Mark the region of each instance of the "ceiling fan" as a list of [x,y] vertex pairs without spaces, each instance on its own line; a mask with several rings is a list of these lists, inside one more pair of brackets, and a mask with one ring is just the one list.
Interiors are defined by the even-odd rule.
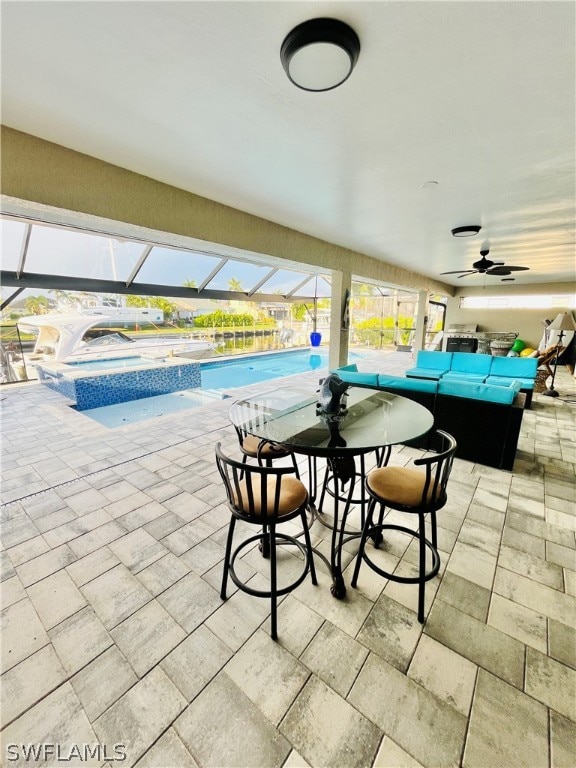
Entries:
[[487,258],[489,252],[488,248],[480,251],[482,258],[472,264],[473,269],[467,270],[458,270],[441,273],[442,275],[459,274],[459,278],[478,273],[503,277],[511,274],[511,272],[528,270],[530,267],[507,265],[503,262],[495,262]]

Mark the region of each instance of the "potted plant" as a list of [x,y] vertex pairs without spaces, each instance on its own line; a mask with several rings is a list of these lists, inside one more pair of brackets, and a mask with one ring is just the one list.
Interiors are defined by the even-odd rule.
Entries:
[[313,329],[310,335],[310,342],[312,347],[319,347],[321,343],[322,336],[320,332],[317,331],[317,282],[318,278],[316,276],[315,281],[314,310],[312,318],[313,322]]

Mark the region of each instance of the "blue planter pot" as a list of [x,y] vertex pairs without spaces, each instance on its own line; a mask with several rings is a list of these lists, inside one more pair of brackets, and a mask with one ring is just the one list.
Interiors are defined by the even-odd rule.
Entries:
[[311,332],[310,335],[310,342],[312,347],[319,347],[321,342],[322,336],[320,332]]

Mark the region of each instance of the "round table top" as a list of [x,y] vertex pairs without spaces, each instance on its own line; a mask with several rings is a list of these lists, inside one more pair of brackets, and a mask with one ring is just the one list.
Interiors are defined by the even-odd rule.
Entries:
[[360,454],[383,446],[406,442],[428,432],[433,427],[433,414],[420,404],[401,396],[374,389],[350,387],[345,398],[346,409],[343,414],[334,420],[317,413],[318,396],[301,387],[297,389],[279,388],[237,401],[230,408],[229,415],[233,424],[260,438],[284,445],[295,452],[328,456],[332,454]]

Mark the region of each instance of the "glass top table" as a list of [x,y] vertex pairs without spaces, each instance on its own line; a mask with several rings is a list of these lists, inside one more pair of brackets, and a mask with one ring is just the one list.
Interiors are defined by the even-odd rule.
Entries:
[[416,438],[430,430],[433,424],[433,417],[430,411],[423,406],[406,398],[382,391],[356,387],[350,387],[345,397],[346,411],[331,424],[329,419],[317,413],[318,397],[303,389],[276,389],[235,402],[230,408],[229,415],[233,424],[244,427],[250,433],[260,438],[281,444],[299,453],[323,456],[354,454],[372,451],[383,446],[401,443]]
[[[317,411],[318,395],[303,386],[270,390],[235,402],[228,411],[231,422],[257,437],[279,444],[292,451],[309,457],[310,506],[313,512],[316,493],[316,471],[310,462],[311,457],[325,457],[334,489],[328,492],[334,497],[334,518],[330,566],[333,580],[332,593],[335,597],[342,598],[346,592],[342,577],[341,552],[344,541],[346,519],[351,503],[358,503],[352,498],[355,478],[359,478],[362,484],[361,504],[365,503],[364,486],[364,454],[380,450],[386,447],[414,439],[428,432],[433,427],[433,414],[422,405],[404,397],[378,390],[351,386],[343,398],[344,410],[335,417],[331,418]],[[337,485],[349,483],[349,491],[344,499],[340,494]],[[340,519],[338,500],[346,502]],[[356,470],[355,457],[361,457],[360,472]]]

